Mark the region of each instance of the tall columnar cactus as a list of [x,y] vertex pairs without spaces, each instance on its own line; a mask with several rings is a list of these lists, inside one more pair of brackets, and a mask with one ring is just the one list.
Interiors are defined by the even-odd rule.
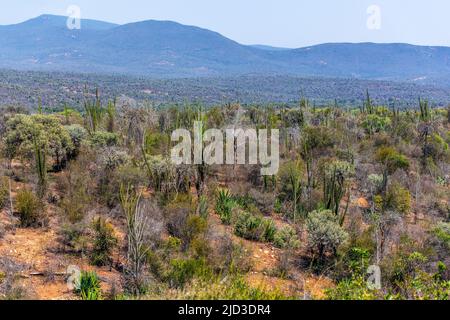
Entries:
[[427,100],[422,100],[420,97],[419,99],[420,115],[420,119],[421,121],[426,122],[430,120],[431,118],[431,114],[429,104]]
[[114,101],[109,101],[106,109],[107,119],[107,131],[112,133],[115,129],[115,125],[116,107],[116,101],[114,98]]
[[300,101],[300,109],[303,109],[308,110],[310,106],[310,102],[307,98],[303,97],[302,97]]
[[265,191],[272,191],[276,188],[277,184],[277,180],[275,175],[271,176],[265,176],[267,175],[263,176],[263,186]]
[[303,186],[302,178],[303,176],[303,170],[304,164],[300,159],[296,161],[290,161],[284,164],[281,168],[278,176],[281,189],[286,198],[292,205],[292,212],[293,220],[295,221],[297,217],[297,214],[300,210]]
[[33,142],[35,161],[35,165],[36,171],[38,178],[38,194],[41,199],[45,195],[47,184],[47,178],[46,157],[45,146],[39,143],[39,139],[37,137],[33,137]]
[[[101,105],[101,102],[99,96],[99,91],[100,90],[96,89],[96,97],[94,102],[89,101],[86,97],[84,103],[84,107],[86,114],[88,125],[89,132],[92,133],[96,132],[101,121],[104,111]],[[87,89],[85,94],[87,95]]]
[[374,111],[374,106],[372,101],[370,97],[369,91],[367,89],[366,92],[366,98],[364,103],[363,110],[364,113],[373,114],[375,110]]
[[[197,164],[195,167],[196,174],[195,175],[195,184],[198,197],[202,196],[204,191],[208,174],[208,166],[205,161],[202,155],[202,160],[201,164]],[[195,121],[201,125],[197,126],[200,133],[200,138],[204,136],[204,134],[207,129],[207,115],[203,111],[202,106],[198,106],[195,111]],[[194,138],[194,144],[195,142],[195,136]]]

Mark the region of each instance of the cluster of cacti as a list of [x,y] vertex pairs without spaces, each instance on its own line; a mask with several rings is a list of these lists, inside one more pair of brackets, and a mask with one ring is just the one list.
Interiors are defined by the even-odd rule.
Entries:
[[175,121],[173,129],[177,129],[181,128],[186,129],[193,127],[195,121],[201,121],[206,125],[206,115],[201,105],[196,105],[194,106],[188,105],[178,109],[171,109],[175,114]]
[[276,178],[276,176],[268,176],[266,175],[262,177],[263,179],[263,187],[265,191],[273,191],[276,187],[277,183]]
[[349,192],[348,178],[353,174],[354,170],[353,166],[345,161],[335,161],[325,167],[323,181],[323,189],[324,205],[325,209],[331,210],[335,215],[339,216],[339,221],[342,226],[348,209],[349,200],[347,204],[343,212],[340,212],[340,205],[343,198]]
[[422,100],[420,97],[419,99],[420,116],[420,120],[424,122],[431,120],[431,113],[429,103],[427,100]]

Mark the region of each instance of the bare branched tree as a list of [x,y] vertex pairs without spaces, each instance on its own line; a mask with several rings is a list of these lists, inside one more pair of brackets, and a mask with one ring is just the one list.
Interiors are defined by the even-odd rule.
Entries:
[[146,276],[146,260],[148,252],[151,248],[151,243],[152,237],[156,237],[161,233],[163,226],[161,215],[158,209],[151,203],[141,199],[141,194],[133,191],[130,187],[125,188],[122,185],[120,195],[121,205],[127,221],[127,230],[128,248],[127,257],[128,263],[125,271],[126,279],[126,285],[132,294],[137,295],[142,294],[145,290],[147,281]]

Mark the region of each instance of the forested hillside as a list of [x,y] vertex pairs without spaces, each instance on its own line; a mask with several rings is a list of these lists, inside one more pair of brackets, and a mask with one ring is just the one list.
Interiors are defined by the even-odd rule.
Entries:
[[157,79],[133,77],[119,75],[111,76],[88,74],[29,72],[22,72],[7,70],[0,70],[0,105],[19,106],[36,109],[40,98],[45,109],[62,111],[65,103],[81,111],[86,87],[100,87],[102,98],[108,100],[118,99],[133,100],[137,103],[146,103],[158,107],[165,107],[177,104],[182,105],[193,102],[210,107],[234,102],[249,105],[266,105],[270,104],[295,106],[300,96],[308,97],[313,105],[336,105],[343,107],[362,107],[368,90],[373,100],[377,103],[400,108],[417,108],[418,98],[423,97],[429,99],[430,105],[445,107],[450,99],[450,89],[446,87],[439,87],[400,82],[349,79],[323,78],[318,77],[304,78],[285,76],[264,76],[252,75],[236,77],[199,78],[193,79]]
[[92,72],[104,74],[123,74],[163,78],[229,77],[249,74],[268,75],[287,75],[305,77],[315,76],[337,78],[350,78],[374,80],[386,80],[435,85],[450,86],[450,47],[420,46],[398,43],[379,44],[375,43],[328,43],[302,48],[279,50],[266,47],[243,45],[216,32],[198,27],[185,25],[170,21],[159,21],[151,20],[119,25],[98,21],[80,20],[80,29],[67,29],[67,17],[47,15],[43,15],[16,25],[0,26],[0,67],[8,69],[77,72]]

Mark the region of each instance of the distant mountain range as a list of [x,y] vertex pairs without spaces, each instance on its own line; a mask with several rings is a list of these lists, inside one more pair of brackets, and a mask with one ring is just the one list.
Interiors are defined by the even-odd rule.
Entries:
[[261,45],[248,46],[240,44],[213,31],[168,21],[146,21],[121,25],[91,20],[82,20],[80,30],[69,30],[66,26],[67,17],[44,15],[15,25],[0,26],[0,67],[9,69],[117,74],[126,74],[156,78],[207,77],[249,75],[274,75],[311,76],[402,81],[446,86],[450,86],[450,47],[417,46],[405,44],[343,43],[331,43],[296,49],[275,48]]

